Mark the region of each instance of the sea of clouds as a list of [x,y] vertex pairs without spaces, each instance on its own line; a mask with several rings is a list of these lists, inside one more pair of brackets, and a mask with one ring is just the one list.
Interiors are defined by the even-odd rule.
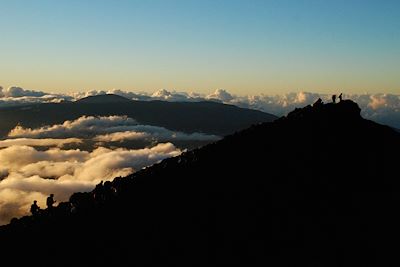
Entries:
[[[52,192],[58,202],[66,201],[73,192],[92,190],[101,181],[111,180],[118,176],[126,176],[144,167],[149,166],[163,159],[179,155],[183,148],[176,145],[177,141],[215,141],[221,137],[199,133],[187,133],[172,131],[162,127],[138,124],[133,118],[122,116],[107,116],[101,117],[83,116],[78,119],[32,129],[16,125],[0,143],[0,225],[8,223],[11,218],[26,215],[33,200],[38,200],[39,206],[45,208],[45,199]],[[55,94],[15,87],[4,89],[0,86],[0,108],[4,107],[34,103],[56,103],[64,101],[74,101],[89,96],[111,93],[135,100],[194,101],[216,101],[259,110],[281,116],[286,114],[295,108],[311,104],[319,98],[326,102],[330,102],[331,95],[303,92],[273,95],[237,96],[220,89],[208,95],[161,90],[151,94],[129,92],[115,89],[107,91],[95,90],[81,93]],[[369,94],[353,95],[345,94],[343,98],[355,100],[362,109],[362,115],[366,118],[395,127],[400,129],[400,96],[390,94]],[[130,142],[139,142],[140,147],[125,146]]]

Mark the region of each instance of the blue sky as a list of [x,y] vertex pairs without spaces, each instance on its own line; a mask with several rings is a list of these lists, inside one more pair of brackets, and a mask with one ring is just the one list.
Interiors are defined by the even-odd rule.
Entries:
[[300,91],[331,92],[339,89],[348,93],[375,92],[400,93],[400,1],[338,0],[333,1],[299,0],[262,1],[254,0],[225,0],[202,1],[184,0],[100,1],[78,0],[39,1],[0,0],[0,34],[0,85],[5,87],[15,85],[27,88],[58,92],[67,91],[115,88],[140,91],[152,91],[163,88],[181,91],[211,92],[218,88],[223,88],[238,94],[273,93]]

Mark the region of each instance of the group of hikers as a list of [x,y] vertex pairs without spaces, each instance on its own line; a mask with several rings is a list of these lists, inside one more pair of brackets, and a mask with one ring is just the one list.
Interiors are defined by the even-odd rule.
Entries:
[[[337,98],[336,94],[332,95],[332,103],[336,103],[336,99],[339,98],[339,102],[341,102],[343,99],[343,95],[341,92],[340,94]],[[312,105],[315,107],[317,107],[323,105],[323,102],[321,98],[317,98],[319,99]]]
[[[336,95],[334,95],[336,94],[332,95],[332,102],[335,103],[336,103]],[[343,98],[342,94],[343,93],[341,93],[338,98],[339,98],[339,101],[342,101],[342,96]]]
[[[51,211],[50,210],[54,207],[53,206],[56,201],[54,199],[54,194],[50,194],[50,196],[48,196],[46,200],[47,210]],[[32,215],[36,215],[40,213],[41,211],[41,210],[37,203],[37,200],[34,200],[33,204],[31,206],[30,210],[32,214]]]
[[[92,192],[84,193],[76,193],[70,197],[70,202],[64,202],[59,204],[57,208],[61,207],[69,212],[74,213],[78,207],[81,207],[90,202],[95,205],[102,205],[108,202],[116,197],[118,193],[117,187],[111,181],[107,181],[103,184],[102,180],[94,189]],[[52,214],[53,212],[55,202],[54,198],[54,194],[50,194],[46,200],[46,204],[47,208],[44,213]],[[36,199],[34,201],[30,208],[31,215],[37,215],[43,213],[43,210],[39,206]]]

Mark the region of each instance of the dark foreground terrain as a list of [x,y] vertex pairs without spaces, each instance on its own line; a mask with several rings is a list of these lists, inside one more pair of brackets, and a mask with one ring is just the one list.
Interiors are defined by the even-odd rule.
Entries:
[[167,160],[125,178],[117,178],[112,182],[97,187],[93,192],[73,194],[69,203],[63,203],[53,210],[34,217],[23,217],[0,229],[1,260],[16,265],[88,266],[105,265],[111,266],[182,265],[234,264],[268,266],[399,266],[398,243],[400,239],[400,221],[398,215],[400,203],[399,159],[397,155],[400,150],[400,134],[387,127],[361,118],[358,105],[349,100],[338,103],[297,109],[287,116],[270,123],[260,124],[225,138],[218,142]]

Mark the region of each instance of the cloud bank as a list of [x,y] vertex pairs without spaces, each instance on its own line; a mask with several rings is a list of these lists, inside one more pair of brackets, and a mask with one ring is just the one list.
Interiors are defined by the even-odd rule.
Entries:
[[[157,91],[151,94],[141,92],[135,93],[117,89],[109,90],[93,90],[86,92],[80,92],[65,94],[51,94],[40,91],[28,90],[18,87],[11,87],[7,89],[0,88],[0,107],[36,103],[54,103],[64,101],[74,101],[89,96],[104,94],[116,94],[134,100],[138,100],[147,101],[152,100],[175,101],[204,101],[204,100],[221,102],[247,108],[255,109],[281,116],[286,114],[297,107],[302,107],[312,103],[320,97],[325,101],[330,101],[330,95],[307,92],[289,93],[277,95],[256,95],[240,96],[234,95],[223,89],[219,89],[212,93],[207,95],[196,93],[191,93],[170,91],[163,89]],[[390,125],[394,127],[400,128],[400,95],[388,94],[345,94],[344,97],[356,101],[360,106],[362,110],[362,114],[365,118],[373,120],[377,122]]]
[[153,164],[163,159],[179,155],[182,152],[170,143],[160,143],[153,147],[133,150],[120,148],[116,149],[111,149],[100,147],[91,152],[78,150],[63,150],[59,148],[53,148],[43,151],[39,151],[32,147],[28,146],[14,145],[0,150],[0,197],[0,224],[7,224],[12,217],[17,217],[28,214],[30,206],[34,199],[38,200],[39,206],[45,209],[45,199],[50,193],[54,193],[58,201],[66,201],[73,192],[90,191],[101,181],[111,180],[118,176],[125,176],[145,167]]
[[0,140],[0,148],[8,147],[17,145],[22,146],[26,146],[41,147],[39,146],[48,147],[56,146],[58,147],[62,147],[67,144],[78,144],[82,143],[82,140],[77,138],[56,139],[50,138],[41,139],[25,138],[15,138],[17,139],[12,139]]
[[58,103],[64,101],[72,101],[74,100],[73,96],[66,94],[53,94],[40,91],[32,90],[27,90],[20,87],[15,87],[15,86],[4,89],[0,85],[0,107],[16,106],[29,104],[44,103]]
[[[56,140],[53,138],[64,138],[64,143],[73,141],[65,138],[92,138],[96,141],[110,142],[145,139],[160,142],[180,140],[214,141],[220,139],[219,136],[197,133],[188,134],[181,132],[172,131],[162,127],[138,124],[135,120],[126,116],[106,116],[102,117],[88,116],[83,116],[75,120],[67,121],[62,124],[58,124],[34,129],[17,126],[9,132],[8,137],[13,138],[47,138],[47,140]],[[11,142],[12,139],[4,142]]]
[[4,91],[2,87],[0,87],[0,97],[12,97],[16,98],[23,97],[41,97],[47,95],[47,93],[39,91],[30,90],[26,90],[20,87],[16,87],[14,86],[9,88],[5,90]]
[[[83,116],[75,120],[67,121],[61,124],[50,125],[32,129],[18,126],[11,130],[5,140],[0,140],[0,224],[8,223],[12,217],[18,217],[28,214],[31,203],[35,198],[43,209],[45,199],[50,193],[54,193],[59,202],[67,200],[73,192],[82,191],[90,191],[102,180],[111,180],[118,176],[126,176],[142,168],[153,164],[163,159],[179,155],[182,151],[171,143],[177,141],[213,141],[221,138],[217,136],[195,133],[189,134],[171,131],[162,127],[138,124],[135,120],[126,116],[107,116],[103,117]],[[127,145],[126,141],[135,141],[134,149]],[[70,149],[78,147],[82,149]]]

